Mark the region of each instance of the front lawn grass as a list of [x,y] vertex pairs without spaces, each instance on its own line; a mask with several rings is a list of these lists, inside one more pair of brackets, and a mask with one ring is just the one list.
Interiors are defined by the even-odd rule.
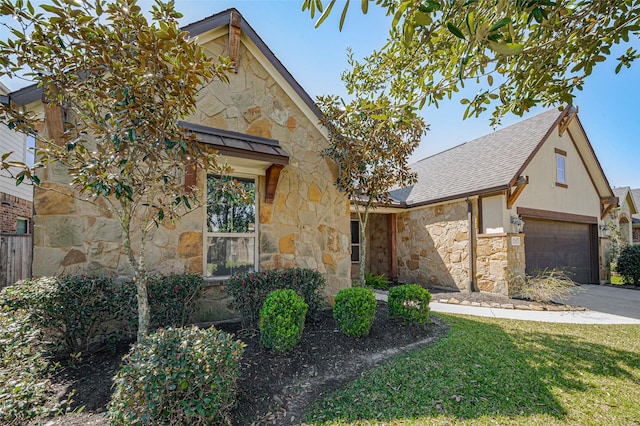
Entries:
[[438,315],[452,325],[450,334],[434,344],[398,357],[366,374],[346,388],[316,403],[306,420],[309,424],[343,425],[445,425],[453,424],[618,425],[638,424],[640,420],[640,325],[578,325],[532,322],[462,316]]

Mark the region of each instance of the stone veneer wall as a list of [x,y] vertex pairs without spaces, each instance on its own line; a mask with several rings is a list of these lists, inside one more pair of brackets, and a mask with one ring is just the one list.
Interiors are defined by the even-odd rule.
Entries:
[[[274,203],[264,203],[264,178],[259,178],[259,267],[263,269],[298,266],[316,269],[325,275],[327,282],[326,295],[330,298],[341,289],[350,285],[350,225],[347,199],[334,188],[335,168],[318,154],[327,141],[314,124],[294,103],[243,44],[240,51],[239,72],[231,75],[229,84],[214,82],[201,90],[196,113],[186,121],[278,140],[291,157],[290,164],[282,170]],[[52,191],[39,189],[35,194],[34,275],[85,273],[108,273],[114,275],[128,275],[131,270],[121,249],[121,232],[118,222],[103,208],[107,205],[102,199],[95,205]],[[184,216],[182,221],[173,226],[160,226],[149,241],[146,259],[149,271],[162,273],[203,272],[204,209],[199,208]],[[202,320],[215,320],[234,315],[227,306],[225,293],[221,286],[214,286],[208,290],[203,306]],[[63,192],[68,188],[65,169],[50,167],[42,176],[46,185]],[[211,58],[226,53],[227,39],[226,35],[204,44]],[[205,172],[200,171],[199,181],[204,182]]]
[[389,278],[389,256],[388,219],[388,215],[384,214],[380,214],[370,213],[368,219],[367,234],[368,238],[367,257],[367,262],[368,270],[377,275],[383,275]]
[[512,279],[517,276],[524,276],[525,270],[525,259],[524,234],[513,234],[482,235],[478,236],[476,242],[476,286],[479,291],[497,293],[507,295],[509,294],[509,284]]
[[469,237],[467,221],[467,203],[462,201],[412,210],[397,215],[397,237],[399,278],[400,282],[416,283],[425,286],[437,286],[450,287],[466,290],[468,281],[468,255]]

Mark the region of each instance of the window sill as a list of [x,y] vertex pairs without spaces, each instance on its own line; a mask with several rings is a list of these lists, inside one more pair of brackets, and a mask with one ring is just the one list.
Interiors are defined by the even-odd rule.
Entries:
[[556,182],[555,181],[555,186],[558,187],[564,188],[568,188],[568,185],[564,183]]

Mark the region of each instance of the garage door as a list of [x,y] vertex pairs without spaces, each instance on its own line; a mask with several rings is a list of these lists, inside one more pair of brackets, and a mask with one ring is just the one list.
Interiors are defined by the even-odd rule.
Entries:
[[544,269],[563,268],[569,272],[573,280],[579,283],[595,283],[598,279],[597,254],[597,236],[594,236],[595,226],[590,224],[566,222],[525,218],[525,244],[526,274],[533,275]]

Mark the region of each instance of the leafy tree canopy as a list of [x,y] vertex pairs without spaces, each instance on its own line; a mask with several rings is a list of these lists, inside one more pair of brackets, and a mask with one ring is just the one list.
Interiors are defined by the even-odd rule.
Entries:
[[[520,116],[536,105],[548,106],[572,103],[576,90],[581,90],[586,77],[591,74],[594,66],[610,57],[614,46],[620,45],[627,49],[617,60],[616,73],[640,57],[637,49],[640,32],[640,0],[450,0],[362,0],[361,9],[366,14],[370,2],[382,7],[393,17],[388,44],[353,66],[350,78],[371,90],[387,93],[396,104],[411,105],[421,109],[424,105],[436,104],[460,90],[469,81],[477,82],[481,89],[471,98],[461,100],[468,105],[464,117],[477,115],[493,107],[493,124],[509,111]],[[312,18],[319,14],[316,25],[320,25],[332,11],[337,0],[303,0],[303,10],[308,10]],[[349,5],[348,0],[344,3],[340,23],[342,29]]]
[[[133,269],[138,289],[139,315],[139,338],[148,332],[148,310],[146,286],[145,243],[154,223],[178,218],[196,202],[197,191],[189,191],[184,182],[185,171],[194,166],[224,174],[217,166],[214,153],[177,123],[194,112],[200,88],[215,78],[227,81],[225,72],[231,68],[230,60],[221,58],[214,64],[199,44],[179,27],[178,20],[181,16],[174,8],[174,2],[155,1],[148,21],[135,0],[53,0],[36,8],[27,0],[0,0],[0,17],[13,16],[12,38],[0,41],[0,76],[25,78],[36,83],[44,94],[47,132],[43,132],[43,117],[39,108],[11,104],[1,106],[0,119],[13,128],[36,135],[38,162],[35,169],[48,165],[55,166],[37,173],[26,165],[9,162],[7,154],[2,156],[2,168],[18,167],[17,180],[30,179],[48,189],[54,187],[48,180],[59,182],[68,176],[69,189],[62,192],[91,201],[101,197],[122,226],[124,251]],[[63,169],[62,176],[50,174]]]
[[[345,72],[342,77],[348,91],[354,96],[349,103],[335,96],[320,96],[317,102],[323,114],[320,122],[328,129],[330,145],[322,152],[325,158],[331,159],[338,167],[336,183],[337,188],[348,196],[359,221],[360,243],[359,280],[361,284],[365,284],[365,261],[367,248],[365,234],[369,212],[379,204],[387,204],[390,200],[389,195],[390,189],[406,187],[416,182],[416,174],[408,169],[408,159],[418,145],[427,128],[424,120],[416,115],[413,107],[398,107],[391,113],[392,101],[384,94],[369,90],[367,84],[369,80],[354,80],[352,74]],[[350,56],[350,64],[355,63]]]

